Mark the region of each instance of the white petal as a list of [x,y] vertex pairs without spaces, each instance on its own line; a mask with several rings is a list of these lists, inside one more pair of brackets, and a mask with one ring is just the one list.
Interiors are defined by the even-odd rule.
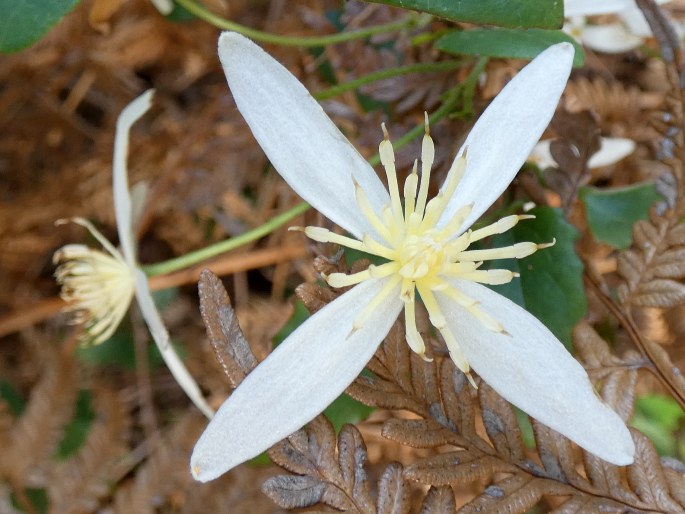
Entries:
[[623,24],[617,23],[612,24],[594,25],[586,26],[581,36],[582,41],[585,46],[599,52],[608,53],[622,53],[637,48],[642,45],[643,41],[641,37],[634,35],[627,30]]
[[464,176],[440,220],[439,226],[443,226],[459,208],[470,203],[474,206],[463,227],[468,228],[499,196],[514,178],[551,119],[564,88],[571,70],[574,52],[573,46],[569,43],[561,43],[550,47],[543,52],[517,74],[496,97],[474,125],[458,155],[467,148],[467,164]]
[[129,138],[130,129],[135,122],[146,113],[150,107],[154,90],[150,89],[135,99],[122,111],[117,121],[114,146],[113,167],[113,192],[117,227],[122,253],[129,266],[134,267],[136,262],[136,256],[131,217],[132,213],[131,200],[128,185],[127,165]]
[[219,56],[236,103],[258,142],[277,171],[302,198],[334,222],[358,237],[375,232],[358,208],[355,199],[353,177],[362,187],[376,211],[389,202],[389,196],[373,169],[352,146],[299,81],[286,69],[251,41],[236,33],[226,32],[219,37]]
[[214,479],[235,466],[257,455],[300,428],[321,412],[357,377],[393,324],[402,307],[399,291],[375,311],[361,328],[350,334],[354,319],[381,289],[386,279],[364,281],[313,315],[294,332],[251,372],[221,407],[196,444],[191,459],[191,471],[196,479],[204,482]]
[[622,10],[636,7],[634,0],[564,0],[564,17],[568,17],[582,15],[588,16],[590,15],[615,13]]
[[571,36],[580,44],[583,31],[587,25],[587,19],[583,16],[572,16],[574,17],[567,18],[562,28],[564,32]]
[[165,16],[171,14],[174,8],[172,0],[151,0],[151,2],[160,13]]
[[533,163],[542,170],[551,167],[556,167],[557,163],[552,156],[550,150],[551,139],[546,139],[538,142],[534,147],[527,160]]
[[[637,146],[633,140],[625,138],[618,138],[602,137],[600,149],[589,158],[588,165],[589,169],[612,165],[620,161],[632,153]],[[550,150],[551,140],[542,140],[535,145],[529,156],[528,161],[537,165],[540,169],[544,169],[558,165],[552,156]]]
[[572,440],[593,454],[616,465],[627,465],[633,462],[635,449],[630,433],[619,416],[598,398],[584,369],[544,325],[526,311],[497,293],[479,284],[456,280],[452,283],[470,297],[481,303],[482,308],[502,323],[509,336],[487,330],[462,308],[448,298],[436,292],[436,296],[451,328],[472,368],[504,398],[541,422]]
[[177,382],[191,400],[205,416],[211,419],[214,414],[213,409],[206,403],[196,382],[187,369],[171,344],[169,336],[152,298],[148,285],[147,278],[141,270],[135,268],[135,292],[138,305],[151,334],[167,366]]
[[629,32],[636,36],[647,38],[652,36],[652,31],[647,21],[641,11],[637,9],[627,9],[619,13],[619,16],[627,28]]
[[602,137],[600,150],[591,156],[588,162],[589,169],[612,165],[620,161],[629,155],[632,154],[636,147],[636,144],[633,140],[625,138],[608,138]]

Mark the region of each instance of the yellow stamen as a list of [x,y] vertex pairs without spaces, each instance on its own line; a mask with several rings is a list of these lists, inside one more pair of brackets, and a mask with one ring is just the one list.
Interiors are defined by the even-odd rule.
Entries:
[[[373,208],[358,182],[354,182],[356,202],[375,233],[363,235],[360,240],[315,227],[300,229],[316,241],[334,243],[385,258],[388,262],[354,274],[333,273],[325,278],[332,287],[346,287],[371,279],[384,281],[380,291],[360,312],[353,324],[352,333],[362,327],[371,313],[392,294],[397,294],[404,303],[406,339],[411,349],[425,359],[425,343],[416,323],[417,290],[423,301],[431,322],[442,335],[453,361],[475,387],[475,382],[469,373],[470,367],[458,343],[459,334],[452,332],[436,298],[440,294],[447,296],[482,324],[484,328],[496,333],[507,334],[506,330],[491,314],[484,311],[477,302],[459,290],[454,279],[473,281],[488,285],[508,283],[519,274],[505,269],[480,269],[484,261],[508,258],[522,258],[555,243],[538,244],[525,242],[497,249],[468,250],[469,245],[484,238],[510,230],[521,220],[534,218],[530,215],[509,215],[488,226],[474,231],[462,226],[473,210],[473,204],[464,205],[457,209],[449,205],[465,172],[468,160],[466,149],[454,162],[438,195],[428,201],[431,169],[435,158],[435,148],[429,132],[428,118],[425,114],[425,134],[422,142],[420,179],[416,160],[403,186],[404,210],[397,177],[394,151],[386,129],[382,124],[384,138],[379,147],[380,159],[387,176],[390,200],[388,205]],[[449,220],[441,219],[448,207],[453,214]]]
[[[54,276],[62,286],[60,295],[67,303],[66,310],[76,312],[72,322],[85,324],[86,331],[81,339],[82,344],[98,344],[108,339],[114,332],[128,309],[134,293],[134,278],[133,273],[117,250],[94,227],[90,222],[81,218],[75,218],[71,221],[87,228],[110,254],[81,245],[69,244],[56,251],[52,260],[57,266]],[[66,222],[60,219],[59,224]]]

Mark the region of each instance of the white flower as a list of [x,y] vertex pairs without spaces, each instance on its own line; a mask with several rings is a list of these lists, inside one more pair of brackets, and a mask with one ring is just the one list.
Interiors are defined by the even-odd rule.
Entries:
[[165,16],[169,15],[173,11],[174,7],[172,0],[151,0],[151,2],[154,6],[161,14]]
[[508,217],[484,229],[467,230],[508,186],[550,120],[571,70],[573,47],[565,43],[549,48],[512,79],[475,124],[437,197],[428,202],[426,196],[433,150],[429,136],[424,137],[421,175],[412,173],[404,186],[405,208],[401,204],[389,140],[381,143],[380,151],[389,181],[390,195],[367,162],[357,153],[303,86],[284,68],[248,39],[234,33],[224,33],[219,39],[219,54],[237,105],[274,167],[305,200],[355,237],[348,238],[310,227],[304,231],[318,240],[330,240],[385,256],[388,263],[350,277],[332,274],[327,279],[335,285],[359,283],[309,318],[250,373],[222,406],[197,443],[190,461],[194,478],[207,482],[268,448],[314,418],[357,377],[404,308],[409,345],[422,354],[424,345],[414,323],[415,292],[417,288],[434,324],[442,334],[457,365],[466,372],[471,368],[509,401],[603,459],[623,465],[633,462],[633,442],[622,420],[598,398],[584,370],[546,328],[529,313],[478,282],[495,283],[511,279],[509,271],[480,271],[477,265],[481,260],[533,253],[538,246],[532,243],[496,250],[466,250],[470,242],[512,227],[521,217]]
[[118,251],[84,218],[73,218],[69,220],[58,220],[58,225],[70,221],[86,227],[108,253],[92,249],[84,245],[76,244],[66,245],[53,254],[53,263],[57,265],[55,276],[62,287],[60,295],[67,303],[65,310],[75,312],[72,323],[84,325],[85,330],[81,338],[81,343],[97,345],[110,338],[122,320],[134,295],[134,274]]
[[[651,30],[642,13],[633,0],[564,0],[564,14],[567,20],[564,26],[565,31],[587,47],[600,52],[609,53],[621,53],[637,48],[642,45],[645,39],[652,36]],[[586,16],[597,15],[600,14],[616,14],[620,22],[594,25],[587,24]],[[671,0],[657,0],[658,4],[666,3]]]
[[132,226],[132,203],[128,185],[127,164],[129,133],[132,125],[150,108],[153,90],[149,90],[126,107],[118,118],[115,139],[113,163],[113,190],[116,222],[121,248],[121,253],[87,221],[79,217],[70,220],[87,228],[109,253],[94,250],[82,245],[67,245],[56,252],[54,259],[59,265],[56,271],[57,280],[63,285],[62,296],[69,303],[68,310],[78,311],[77,322],[85,322],[87,341],[97,344],[110,337],[127,311],[134,294],[144,319],[167,366],[176,380],[196,406],[210,419],[213,415],[213,410],[205,401],[199,388],[171,344],[168,333],[154,304],[146,276],[138,266]]
[[[637,146],[633,140],[625,138],[601,137],[600,144],[600,149],[591,156],[587,163],[587,168],[592,169],[612,165],[620,161],[632,153]],[[542,140],[535,145],[527,160],[537,165],[541,169],[557,166],[557,163],[552,156],[550,150],[550,145],[552,140]]]

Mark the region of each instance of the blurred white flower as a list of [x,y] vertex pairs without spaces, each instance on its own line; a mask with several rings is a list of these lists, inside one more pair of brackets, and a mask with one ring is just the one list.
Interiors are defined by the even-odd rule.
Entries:
[[402,205],[391,145],[386,136],[379,149],[388,179],[388,193],[371,167],[350,144],[297,79],[255,44],[235,33],[223,33],[219,41],[219,53],[235,102],[274,167],[301,197],[353,236],[347,237],[314,227],[304,229],[307,235],[321,241],[331,241],[386,257],[387,263],[354,275],[337,274],[326,277],[333,286],[356,285],[310,317],[247,376],[222,406],[195,446],[190,469],[197,480],[208,481],[263,451],[306,424],[335,399],[359,375],[404,308],[408,344],[421,355],[425,349],[413,317],[417,290],[457,366],[467,373],[471,367],[504,398],[600,457],[620,465],[632,463],[634,451],[632,439],[622,420],[598,398],[584,370],[544,325],[523,309],[483,285],[511,280],[512,274],[505,270],[482,271],[479,263],[486,259],[529,255],[539,247],[532,242],[494,250],[467,250],[471,242],[509,229],[525,216],[510,216],[479,230],[468,229],[507,187],[549,123],[572,67],[573,47],[566,42],[547,49],[511,80],[474,125],[436,198],[427,201],[429,175],[433,157],[433,143],[427,133],[422,148],[420,177],[415,169],[404,184]]
[[[615,164],[631,154],[635,151],[636,145],[633,140],[625,138],[601,137],[601,144],[600,149],[591,156],[587,163],[588,169],[592,169],[611,165]],[[535,145],[528,158],[528,161],[534,163],[541,169],[558,166],[552,155],[550,149],[551,140],[542,140]]]
[[160,13],[165,16],[169,15],[174,9],[173,0],[151,0],[151,2]]
[[107,253],[78,244],[66,245],[53,254],[53,263],[57,265],[55,276],[58,282],[62,286],[60,295],[67,303],[66,311],[75,312],[72,323],[84,325],[85,330],[81,338],[83,344],[100,344],[111,337],[127,311],[134,294],[134,274],[118,251],[84,218],[73,218],[69,220],[59,220],[58,224],[73,222],[85,227],[100,242]]
[[[643,15],[633,0],[565,0],[564,5],[566,21],[564,30],[588,48],[605,53],[621,53],[637,48],[642,45],[645,39],[652,36],[652,32]],[[586,16],[597,15],[600,14],[614,14],[619,18],[618,22],[593,25],[587,23]],[[671,0],[657,0],[657,4],[664,4]]]
[[105,249],[107,253],[80,245],[66,245],[55,253],[54,259],[57,264],[56,277],[62,286],[62,296],[68,303],[67,310],[77,311],[76,322],[84,322],[86,331],[84,341],[97,344],[109,338],[116,329],[126,312],[134,295],[142,314],[166,364],[176,380],[196,406],[210,419],[213,415],[213,409],[206,403],[198,386],[171,344],[168,333],[154,304],[148,284],[148,279],[137,263],[133,231],[132,204],[128,183],[127,164],[129,133],[132,125],[150,108],[153,90],[149,90],[129,104],[118,118],[115,138],[113,164],[113,192],[117,227],[121,248],[121,253],[86,220],[79,218],[69,220],[86,227]]

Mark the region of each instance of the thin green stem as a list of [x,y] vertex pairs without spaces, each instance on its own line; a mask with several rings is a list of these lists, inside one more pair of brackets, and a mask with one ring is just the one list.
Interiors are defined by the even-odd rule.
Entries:
[[176,3],[195,16],[223,30],[229,30],[239,33],[256,41],[286,46],[311,47],[317,47],[340,43],[352,40],[366,38],[377,34],[402,30],[419,25],[426,18],[421,15],[411,15],[402,20],[357,30],[321,36],[306,37],[284,36],[261,31],[247,27],[221,17],[210,11],[194,0],[175,0]]
[[[429,124],[433,125],[446,116],[461,102],[463,102],[465,93],[472,95],[478,78],[482,72],[487,62],[487,58],[481,57],[477,61],[470,73],[464,81],[445,93],[443,102],[439,109],[429,116]],[[400,149],[417,137],[423,134],[425,129],[423,125],[418,125],[392,144],[395,149]],[[369,159],[369,163],[374,166],[380,162],[379,154],[376,155]]]
[[[170,273],[190,266],[237,248],[267,235],[310,208],[306,202],[301,202],[294,207],[280,214],[262,225],[240,235],[187,254],[163,262],[141,267],[148,276],[154,276]],[[446,92],[443,103],[429,118],[429,123],[434,124],[449,114],[463,100],[465,92],[471,94],[477,79],[487,62],[487,58],[480,58],[476,63],[465,81]],[[417,126],[393,143],[393,147],[398,150],[415,138],[425,133],[423,124]],[[377,153],[368,160],[373,167],[381,161]]]
[[329,88],[313,94],[314,98],[318,100],[325,100],[342,94],[348,91],[356,89],[364,85],[377,81],[393,77],[411,73],[424,72],[434,72],[447,71],[458,68],[464,64],[462,60],[449,60],[433,63],[420,63],[397,67],[368,74],[361,77]]
[[143,271],[149,276],[155,276],[170,273],[190,266],[237,248],[262,237],[270,233],[283,225],[292,219],[308,210],[310,206],[305,202],[301,202],[294,207],[276,216],[264,224],[240,235],[217,243],[190,253],[163,262],[142,267]]

